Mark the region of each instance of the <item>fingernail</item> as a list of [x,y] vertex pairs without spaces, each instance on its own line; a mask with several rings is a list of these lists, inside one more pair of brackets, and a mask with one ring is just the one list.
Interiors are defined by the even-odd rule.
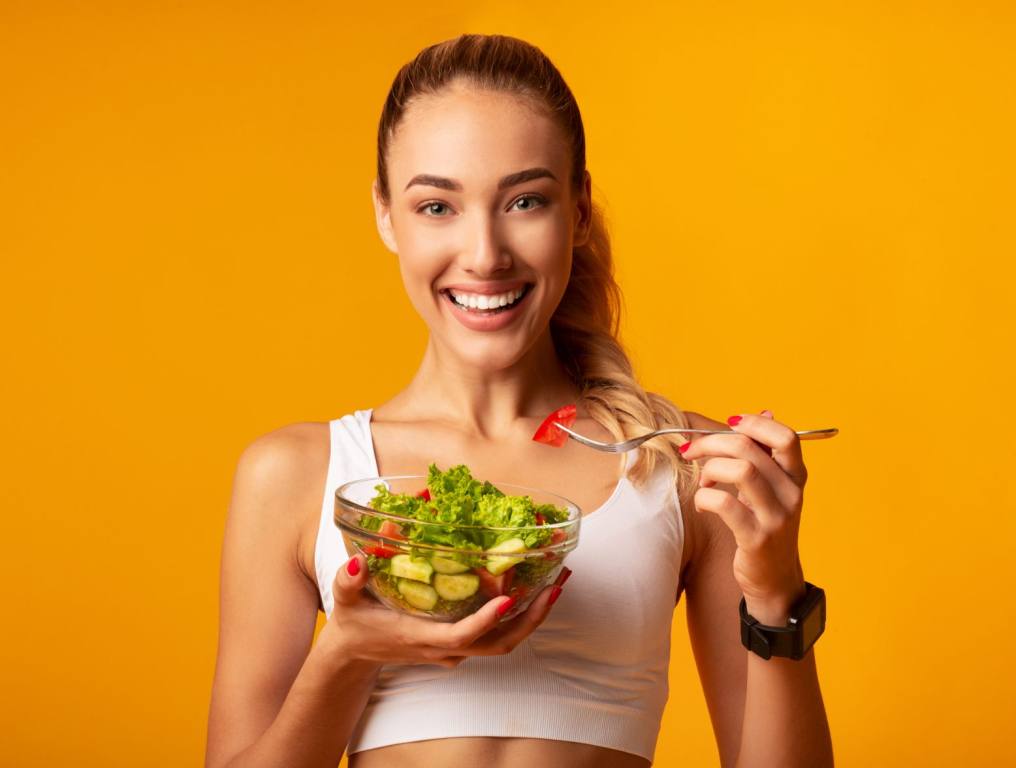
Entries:
[[506,601],[497,607],[497,615],[502,616],[515,604],[516,600],[514,597],[511,597]]
[[555,582],[555,586],[561,586],[565,583],[572,573],[571,569],[564,567]]
[[771,419],[773,418],[773,414],[770,410],[766,409],[762,411],[761,410],[761,415]]
[[550,597],[548,601],[548,605],[552,605],[558,598],[562,591],[562,587],[558,585],[555,585],[552,590]]
[[350,559],[347,565],[347,571],[350,575],[354,576],[358,574],[360,570],[360,565],[358,560],[355,556],[354,558]]
[[728,417],[727,422],[729,426],[735,426],[742,420],[742,416],[738,415]]
[[683,444],[678,447],[679,452],[682,454],[686,453],[689,448],[691,444],[690,440]]

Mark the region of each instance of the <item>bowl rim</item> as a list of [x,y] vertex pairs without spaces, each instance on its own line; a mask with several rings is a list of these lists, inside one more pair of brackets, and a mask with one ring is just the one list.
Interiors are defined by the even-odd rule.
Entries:
[[467,525],[437,521],[433,522],[379,511],[353,501],[341,493],[349,486],[370,481],[421,479],[427,480],[427,475],[411,474],[409,475],[394,475],[374,476],[348,481],[339,485],[334,492],[335,500],[367,514],[393,520],[410,522],[416,524],[450,526],[459,529],[476,529],[492,531],[520,531],[545,530],[580,525],[583,517],[581,508],[571,500],[548,490],[506,482],[502,483],[488,481],[500,490],[502,485],[509,488],[533,491],[539,494],[550,495],[565,502],[564,506],[576,514],[563,522],[540,525],[507,527],[478,525]]

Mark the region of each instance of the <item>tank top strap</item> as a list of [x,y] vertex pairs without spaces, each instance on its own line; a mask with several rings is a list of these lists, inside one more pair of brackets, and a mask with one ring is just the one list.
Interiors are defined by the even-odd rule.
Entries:
[[340,532],[334,523],[334,495],[337,488],[344,483],[353,480],[377,476],[377,465],[369,430],[372,408],[346,414],[329,422],[330,448],[327,475],[320,514],[318,533],[315,549],[315,568],[321,603],[326,615],[330,616],[333,605],[331,586],[337,569],[349,556]]

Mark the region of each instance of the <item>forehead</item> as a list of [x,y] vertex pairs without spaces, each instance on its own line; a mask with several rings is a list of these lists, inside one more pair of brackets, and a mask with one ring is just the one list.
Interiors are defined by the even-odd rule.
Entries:
[[539,166],[550,168],[561,181],[565,180],[570,163],[569,148],[562,131],[550,118],[536,110],[529,102],[510,95],[460,86],[437,94],[421,97],[408,107],[389,145],[388,168],[393,192],[399,195],[411,178],[418,174],[429,174],[453,178],[462,182],[466,191],[493,190],[499,178],[521,169]]

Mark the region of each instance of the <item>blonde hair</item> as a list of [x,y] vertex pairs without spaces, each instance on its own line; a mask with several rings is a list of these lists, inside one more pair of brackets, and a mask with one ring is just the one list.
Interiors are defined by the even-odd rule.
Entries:
[[[567,289],[549,324],[557,355],[582,395],[578,405],[619,441],[665,426],[689,427],[686,414],[663,396],[644,390],[635,376],[630,359],[618,338],[623,298],[615,278],[610,240],[602,209],[593,202],[591,228],[587,242],[573,249],[573,261]],[[390,200],[387,170],[388,146],[407,108],[416,97],[436,93],[460,80],[475,87],[512,94],[528,100],[559,123],[570,143],[572,153],[571,184],[575,193],[582,190],[586,168],[584,127],[576,100],[557,68],[539,48],[520,39],[503,35],[466,34],[424,48],[396,74],[383,108],[377,136],[377,174],[379,197],[387,204]],[[691,492],[698,480],[698,464],[684,461],[677,449],[687,439],[679,435],[667,435],[644,443],[635,462],[628,466],[626,475],[637,487],[645,484],[660,462],[668,462],[681,492]]]

